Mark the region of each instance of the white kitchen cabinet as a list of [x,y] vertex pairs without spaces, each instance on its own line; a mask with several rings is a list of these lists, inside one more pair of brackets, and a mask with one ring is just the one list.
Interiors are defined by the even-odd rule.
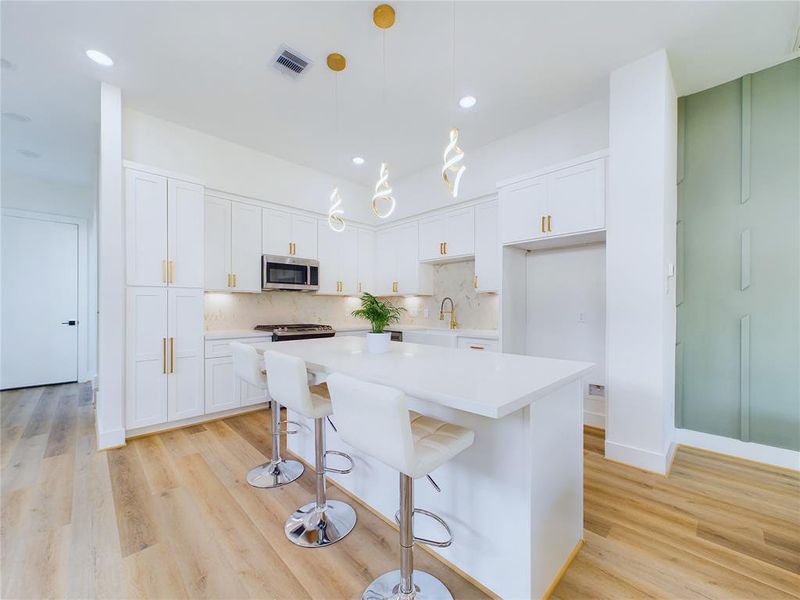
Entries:
[[262,253],[277,256],[293,256],[310,259],[317,259],[318,255],[317,242],[317,221],[314,217],[273,209],[263,208],[262,213]]
[[422,344],[451,348],[457,348],[457,336],[446,332],[424,331],[412,331],[403,331],[403,342]]
[[261,248],[262,244],[261,215],[261,208],[247,204],[231,202],[231,267],[233,291],[242,292],[258,292],[262,291],[261,280]]
[[127,289],[126,320],[126,428],[130,429],[166,422],[168,411],[168,354],[167,289],[156,287],[136,287]]
[[248,292],[261,292],[261,208],[251,205],[209,195],[206,199],[205,240],[205,290]]
[[203,225],[204,217],[203,188],[199,185],[129,168],[126,172],[125,199],[126,220],[126,283],[133,286],[145,286],[202,288],[203,284]]
[[506,244],[539,238],[546,236],[547,194],[547,179],[544,175],[499,189],[499,214],[501,238],[502,243]]
[[199,289],[167,289],[156,287],[129,287],[127,291],[126,320],[126,430],[182,419],[203,414],[203,291]]
[[605,227],[605,158],[599,158],[501,187],[499,193],[500,237],[502,244],[508,244],[535,240],[548,237],[563,236],[601,230]]
[[203,186],[175,179],[168,179],[167,186],[168,191],[167,198],[168,247],[170,286],[186,288],[204,288],[204,209]]
[[232,282],[231,273],[231,209],[229,200],[207,195],[205,199],[205,289],[210,290],[230,290]]
[[498,208],[496,200],[479,205],[475,207],[475,268],[473,286],[479,292],[498,292],[500,287],[501,255],[501,248],[498,237]]
[[475,250],[474,241],[475,231],[474,210],[471,206],[463,209],[452,211],[439,215],[420,220],[419,225],[419,260],[426,261],[461,258],[473,255]]
[[230,342],[235,341],[258,346],[262,348],[272,342],[266,338],[249,338],[218,340],[206,342],[205,376],[205,413],[209,414],[265,402],[269,400],[268,396],[261,390],[243,381],[235,376],[232,354],[229,347]]
[[205,359],[205,413],[209,414],[239,407],[241,400],[235,392],[235,377],[232,357],[209,358]]
[[497,340],[479,338],[465,337],[458,336],[458,349],[468,349],[482,351],[499,352],[499,344]]
[[317,231],[319,264],[319,287],[318,294],[329,295],[353,295],[357,294],[358,246],[358,232],[355,228],[347,226],[342,232],[333,231],[329,226],[327,220],[319,219],[317,223]]
[[376,257],[375,266],[377,295],[391,296],[396,295],[431,295],[433,288],[432,265],[418,262],[419,233],[417,221],[399,226],[381,230],[376,235]]
[[554,172],[548,175],[548,235],[557,235],[597,230],[605,227],[605,159],[599,159]]
[[167,299],[167,325],[170,357],[168,385],[168,421],[174,421],[204,414],[204,290],[192,289],[168,290]]
[[374,276],[375,266],[375,232],[371,230],[363,229],[358,228],[357,233],[357,295],[366,292],[374,293],[375,289],[375,280]]

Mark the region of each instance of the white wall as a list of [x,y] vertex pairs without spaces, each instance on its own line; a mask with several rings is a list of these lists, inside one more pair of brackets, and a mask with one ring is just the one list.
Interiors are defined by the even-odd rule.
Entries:
[[668,277],[669,265],[675,263],[676,165],[677,102],[666,51],[661,50],[611,73],[609,116],[609,195],[607,201],[607,377],[608,418],[606,436],[606,454],[609,458],[661,473],[666,472],[673,435],[675,323],[674,278]]
[[496,193],[496,183],[501,180],[528,173],[586,154],[608,148],[608,104],[603,101],[590,104],[570,112],[565,113],[514,134],[478,148],[463,147],[467,168],[461,181],[459,196],[456,200],[451,198],[441,176],[441,165],[437,164],[412,175],[392,181],[398,204],[391,220],[407,217],[418,213],[443,207],[452,203]]
[[93,217],[93,209],[96,199],[96,192],[94,188],[89,186],[81,186],[59,182],[51,182],[16,173],[3,169],[2,173],[1,200],[3,208],[13,208],[23,210],[89,219]]
[[123,112],[123,155],[125,159],[199,178],[209,188],[257,199],[279,203],[326,214],[329,207],[329,198],[333,188],[338,185],[346,218],[366,223],[376,222],[369,208],[370,193],[368,189],[328,174],[305,167],[135,110],[125,108]]
[[601,243],[573,247],[531,252],[527,257],[527,353],[531,355],[592,362],[596,364],[594,370],[584,378],[585,394],[589,384],[605,385],[605,245]]
[[100,145],[99,168],[98,221],[99,270],[98,275],[100,293],[98,300],[98,390],[96,410],[96,426],[98,438],[98,448],[103,449],[124,444],[124,378],[125,274],[122,190],[122,111],[121,92],[119,88],[102,83],[100,90]]

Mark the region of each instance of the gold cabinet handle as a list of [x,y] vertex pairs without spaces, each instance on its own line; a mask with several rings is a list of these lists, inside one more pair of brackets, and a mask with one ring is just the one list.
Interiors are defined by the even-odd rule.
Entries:
[[475,274],[473,280],[473,286],[476,290],[478,287],[478,276],[479,275]]
[[236,288],[237,286],[237,275],[235,272],[233,275],[232,273],[233,283],[233,287]]
[[167,260],[165,259],[163,260],[162,261],[162,281],[163,283],[167,283]]
[[396,281],[394,281],[392,285],[392,290],[393,292],[397,292],[398,290],[398,282]]
[[447,242],[443,242],[444,248],[444,254],[447,255]]
[[440,256],[441,254],[442,256],[444,252],[443,249],[443,242],[440,242],[439,247]]
[[174,373],[174,337],[170,337],[170,373]]
[[227,275],[227,287],[232,287],[231,284],[231,275],[229,272]]
[[360,294],[362,291],[362,284],[360,281],[358,284],[358,293]]
[[166,374],[167,372],[167,338],[165,337],[163,338],[162,339],[162,346],[163,368],[163,373]]
[[552,231],[551,226],[552,215],[548,215],[547,218],[547,232],[551,232]]
[[484,346],[474,345],[470,345],[469,347],[470,349],[479,350],[484,350],[485,348]]
[[175,269],[174,260],[170,260],[169,263],[169,281],[170,283],[174,283],[174,273]]
[[546,232],[545,227],[545,215],[541,216],[541,223],[540,228],[542,233],[544,233]]

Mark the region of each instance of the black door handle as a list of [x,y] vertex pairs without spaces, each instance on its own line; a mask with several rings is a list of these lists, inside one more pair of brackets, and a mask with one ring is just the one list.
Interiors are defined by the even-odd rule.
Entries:
[[70,320],[68,321],[62,322],[62,324],[66,324],[70,326],[74,326],[78,323],[77,322],[76,320]]

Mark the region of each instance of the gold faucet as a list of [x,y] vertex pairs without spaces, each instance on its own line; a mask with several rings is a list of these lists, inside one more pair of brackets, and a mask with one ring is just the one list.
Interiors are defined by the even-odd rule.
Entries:
[[[450,329],[453,330],[457,328],[458,324],[455,317],[455,309],[453,300],[449,297],[445,297],[441,303],[440,312],[440,320],[444,320],[445,312],[448,312],[450,315]],[[450,311],[445,311],[444,308],[445,302],[449,300],[450,302]]]

